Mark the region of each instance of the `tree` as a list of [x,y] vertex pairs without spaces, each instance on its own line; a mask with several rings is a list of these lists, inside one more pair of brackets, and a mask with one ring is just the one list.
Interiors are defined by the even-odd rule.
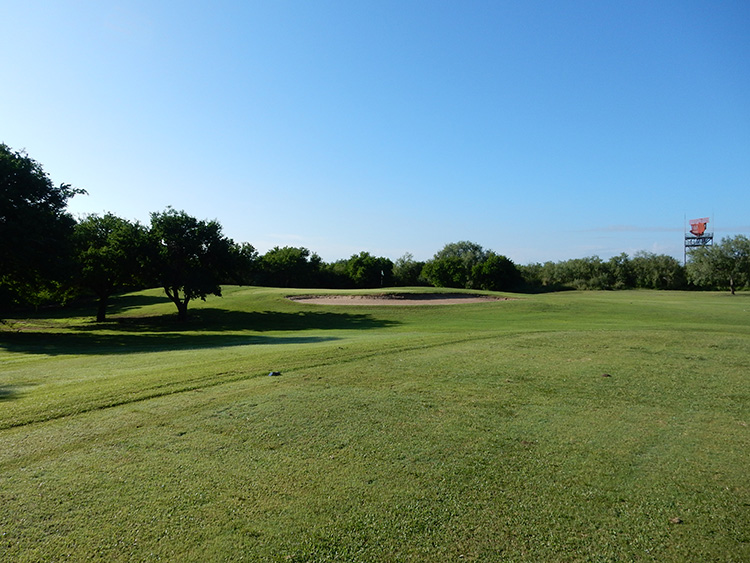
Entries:
[[566,288],[558,281],[556,274],[557,263],[549,261],[544,263],[534,263],[517,266],[522,276],[522,283],[525,290],[530,292],[549,291],[558,291]]
[[456,243],[450,243],[434,255],[433,259],[426,264],[424,270],[424,277],[433,285],[439,287],[472,288],[472,274],[475,266],[482,263],[487,259],[488,253],[478,244],[468,241],[461,241]]
[[320,271],[321,259],[318,255],[303,247],[281,247],[276,246],[261,257],[259,264],[259,276],[262,285],[281,287],[312,287],[317,285],[317,278]]
[[651,289],[683,289],[686,284],[685,270],[682,264],[672,256],[662,255],[641,251],[635,254],[631,261],[631,267],[633,274],[635,287]]
[[519,270],[511,260],[490,250],[485,250],[478,244],[468,241],[447,244],[424,266],[422,276],[434,286],[499,291],[508,291],[517,289],[521,286],[523,279]]
[[425,262],[415,261],[412,254],[407,252],[401,257],[397,259],[393,266],[394,284],[400,286],[416,286],[424,283],[422,277],[422,272]]
[[717,245],[696,248],[690,252],[690,260],[688,264],[688,275],[693,282],[699,285],[721,288],[728,288],[733,296],[737,288],[750,283],[750,239],[743,235],[738,235],[734,237],[726,237]]
[[98,297],[97,322],[103,322],[106,318],[106,308],[108,299],[116,290],[136,283],[142,275],[143,262],[146,253],[147,235],[146,229],[138,223],[133,223],[109,213],[103,216],[91,215],[82,220],[75,226],[73,238],[76,252],[76,261],[78,268],[78,284],[94,293]]
[[483,262],[477,264],[472,268],[471,283],[472,287],[480,288],[485,290],[498,291],[510,291],[518,288],[522,282],[521,274],[512,261],[506,257],[489,251],[486,258]]
[[347,268],[348,260],[344,259],[340,259],[332,263],[322,263],[319,275],[319,284],[321,287],[341,289],[345,289],[355,287],[349,276]]
[[553,283],[568,287],[572,287],[576,289],[607,289],[611,288],[611,284],[610,273],[607,264],[602,261],[597,255],[590,257],[574,259],[556,263],[553,269]]
[[376,257],[371,255],[367,252],[361,252],[360,254],[354,255],[347,261],[346,270],[348,276],[355,287],[362,288],[372,288],[392,285],[393,277],[392,273],[393,269],[393,264],[390,259],[382,257]]
[[70,251],[69,242],[75,221],[66,211],[66,203],[72,196],[86,192],[66,185],[54,186],[40,164],[28,157],[24,152],[14,151],[4,144],[0,144],[0,284],[7,291],[24,285],[39,286],[48,281],[59,278],[69,260]]
[[197,298],[204,300],[210,294],[221,296],[221,281],[229,277],[236,258],[233,249],[236,243],[222,235],[221,225],[216,221],[200,221],[182,211],[177,211],[169,207],[165,212],[151,214],[150,242],[151,246],[151,263],[152,273],[169,298],[177,307],[179,321],[187,321],[187,311],[189,302]]
[[258,253],[254,246],[248,243],[234,243],[231,248],[232,264],[228,277],[225,282],[240,285],[246,285],[251,284],[258,270]]
[[607,289],[611,289],[618,290],[631,288],[635,286],[635,277],[633,272],[631,260],[626,253],[621,253],[620,255],[612,257],[607,261],[606,266],[608,273]]

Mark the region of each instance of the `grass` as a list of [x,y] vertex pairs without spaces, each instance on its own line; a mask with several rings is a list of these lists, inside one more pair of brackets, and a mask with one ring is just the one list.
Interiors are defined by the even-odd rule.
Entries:
[[115,561],[687,561],[750,561],[750,382],[750,296],[675,292],[575,292],[520,297],[511,301],[424,307],[360,307],[304,305],[283,299],[289,290],[229,287],[222,298],[196,304],[188,327],[174,323],[173,306],[153,290],[119,297],[110,322],[96,326],[82,309],[8,321],[0,335],[0,559],[14,561],[98,560]]

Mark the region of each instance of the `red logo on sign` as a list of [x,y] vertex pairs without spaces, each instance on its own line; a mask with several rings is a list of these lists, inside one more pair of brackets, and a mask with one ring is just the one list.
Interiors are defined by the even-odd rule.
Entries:
[[701,236],[705,233],[707,224],[710,220],[707,218],[702,218],[700,219],[690,220],[691,229],[690,231],[693,235],[697,236]]

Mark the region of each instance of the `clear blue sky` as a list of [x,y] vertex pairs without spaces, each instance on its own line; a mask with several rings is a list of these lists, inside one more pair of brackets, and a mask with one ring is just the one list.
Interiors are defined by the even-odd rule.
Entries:
[[750,3],[746,1],[477,1],[463,0],[281,1],[180,1],[26,0],[4,3],[0,20],[0,140],[40,162],[56,184],[65,182],[89,191],[69,204],[74,215],[108,212],[147,224],[150,213],[172,206],[202,219],[219,219],[227,236],[265,251],[274,246],[305,246],[330,262],[363,251],[395,259],[407,252],[426,260],[447,243],[468,239],[523,264],[596,255],[603,258],[643,250],[681,257],[685,219],[709,216],[717,237],[750,233]]

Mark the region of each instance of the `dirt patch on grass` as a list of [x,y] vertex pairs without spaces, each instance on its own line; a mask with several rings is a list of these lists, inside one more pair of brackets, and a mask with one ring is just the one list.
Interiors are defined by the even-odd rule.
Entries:
[[474,294],[428,293],[415,294],[405,293],[395,293],[391,294],[351,295],[312,295],[288,296],[287,298],[294,301],[310,304],[335,305],[379,305],[384,306],[443,305],[473,303],[492,301],[502,301],[509,300],[509,298]]

